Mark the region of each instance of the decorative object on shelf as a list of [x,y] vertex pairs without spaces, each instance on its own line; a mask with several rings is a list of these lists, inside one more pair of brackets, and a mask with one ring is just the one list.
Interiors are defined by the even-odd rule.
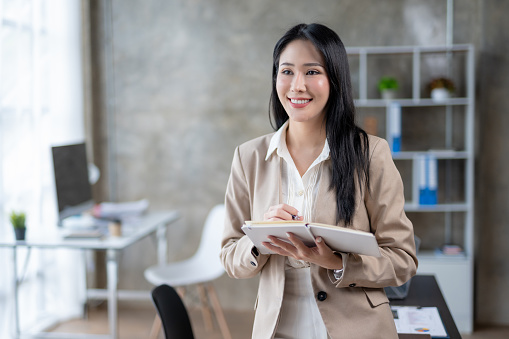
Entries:
[[462,247],[458,245],[451,244],[447,244],[435,249],[435,255],[440,256],[458,256],[462,257],[466,255]]
[[388,106],[388,141],[391,148],[392,152],[396,153],[401,151],[401,105],[397,102],[391,102]]
[[427,154],[420,154],[416,156],[416,166],[418,182],[419,196],[419,205],[437,205],[437,194],[438,178],[437,172],[438,170],[437,159],[435,155]]
[[429,84],[429,87],[432,99],[437,102],[443,102],[450,98],[455,89],[455,86],[452,80],[444,77],[434,78]]
[[23,212],[18,212],[12,211],[10,214],[10,219],[11,223],[13,226],[15,233],[16,240],[25,240],[26,224],[26,214]]
[[395,95],[397,90],[399,87],[398,81],[393,77],[385,76],[380,79],[378,83],[378,88],[381,94],[383,100],[391,100],[395,99]]

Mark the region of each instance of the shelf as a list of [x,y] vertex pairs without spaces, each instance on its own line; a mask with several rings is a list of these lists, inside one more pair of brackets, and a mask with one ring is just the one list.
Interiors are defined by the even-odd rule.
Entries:
[[469,153],[465,151],[451,151],[431,150],[429,151],[421,151],[415,152],[411,151],[397,152],[393,152],[392,155],[394,160],[413,160],[415,156],[420,155],[432,155],[439,159],[469,159]]
[[466,261],[470,260],[470,257],[465,253],[464,253],[460,255],[437,255],[434,251],[430,250],[424,250],[420,252],[419,252],[417,256],[419,261],[424,260],[431,260],[444,262],[451,261],[455,262],[462,261]]
[[404,208],[406,212],[466,212],[471,211],[471,207],[469,204],[463,203],[442,204],[430,205],[424,205],[416,204],[412,202],[407,202]]
[[458,52],[468,52],[473,50],[473,46],[470,44],[454,44],[456,45],[444,46],[443,45],[437,46],[372,46],[356,47],[354,46],[346,48],[347,53],[351,55],[372,54],[400,54],[431,53]]
[[[437,247],[454,240],[461,245],[466,254],[458,255],[444,255],[431,250],[419,252],[417,256],[419,261],[418,274],[435,274],[454,317],[462,320],[463,324],[459,331],[471,332],[473,319],[474,203],[474,174],[475,72],[474,48],[471,44],[439,46],[372,46],[347,48],[348,56],[352,55],[353,65],[358,65],[357,72],[354,76],[356,97],[355,105],[367,115],[373,115],[380,121],[385,120],[385,138],[392,149],[400,150],[402,145],[405,151],[391,154],[395,164],[402,169],[402,177],[409,178],[411,196],[404,206],[405,213],[413,213],[408,217],[418,225],[416,234],[429,242],[428,247]],[[441,73],[452,78],[459,86],[458,96],[439,101],[429,98],[425,91],[430,78]],[[381,99],[375,89],[377,77],[392,71],[404,78],[405,91],[399,93],[401,97],[391,100]],[[441,201],[455,203],[443,203],[432,205],[419,205],[420,188],[424,185],[441,193]],[[444,236],[436,240],[429,232],[426,222],[437,224]],[[457,232],[453,213],[461,214],[463,228]],[[436,134],[427,131],[434,128],[432,118],[436,119],[436,125],[441,124]],[[427,113],[432,113],[421,127],[418,121]],[[465,172],[458,178],[451,176],[455,169]],[[463,241],[452,236],[454,232],[463,233]],[[439,171],[435,159],[445,166],[445,171]],[[405,137],[413,132],[417,132],[406,145]],[[442,145],[443,149],[428,149],[431,145]],[[435,140],[443,135],[443,140]],[[400,124],[406,118],[405,125]],[[436,217],[436,221],[427,221]],[[410,117],[403,117],[408,112]]]
[[356,99],[354,104],[358,107],[384,107],[388,106],[391,102],[395,102],[399,103],[403,107],[420,107],[443,106],[457,106],[464,105],[464,106],[469,104],[469,99],[465,98],[451,98],[444,101],[438,102],[432,99],[428,98],[420,98],[416,99],[396,99],[392,100],[376,99]]

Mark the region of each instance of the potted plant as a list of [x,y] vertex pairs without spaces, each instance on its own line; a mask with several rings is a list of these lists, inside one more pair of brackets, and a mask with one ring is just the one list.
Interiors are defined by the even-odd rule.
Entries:
[[395,97],[396,92],[399,87],[398,80],[393,77],[385,76],[380,79],[378,83],[378,88],[380,92],[383,99],[388,100],[393,100]]
[[24,240],[25,238],[26,224],[25,225],[26,218],[26,214],[23,212],[18,212],[12,211],[10,215],[10,220],[15,232],[16,240]]
[[433,100],[438,102],[442,102],[448,99],[455,90],[455,86],[452,80],[445,77],[440,77],[431,80],[429,84],[430,93]]

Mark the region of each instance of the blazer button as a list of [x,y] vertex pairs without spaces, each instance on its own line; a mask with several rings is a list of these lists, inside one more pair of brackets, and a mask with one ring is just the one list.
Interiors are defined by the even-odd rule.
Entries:
[[318,292],[317,297],[318,300],[320,301],[324,301],[327,297],[327,293],[323,291],[319,291],[321,292]]
[[348,286],[350,287],[355,287],[356,285],[357,284],[353,283]]
[[253,261],[250,262],[252,266],[256,266],[256,263]]

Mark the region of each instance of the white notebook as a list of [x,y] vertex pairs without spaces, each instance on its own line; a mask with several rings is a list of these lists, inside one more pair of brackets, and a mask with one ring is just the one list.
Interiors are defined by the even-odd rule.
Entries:
[[306,245],[311,247],[316,245],[314,239],[319,236],[323,238],[326,244],[333,250],[346,253],[353,253],[379,257],[381,256],[378,244],[375,237],[372,233],[349,229],[348,228],[316,223],[309,223],[294,221],[264,221],[258,222],[250,221],[246,221],[242,229],[254,244],[260,253],[265,254],[269,254],[274,253],[261,244],[264,242],[269,241],[267,236],[271,235],[279,238],[283,240],[288,241],[286,233],[291,232],[300,238]]

